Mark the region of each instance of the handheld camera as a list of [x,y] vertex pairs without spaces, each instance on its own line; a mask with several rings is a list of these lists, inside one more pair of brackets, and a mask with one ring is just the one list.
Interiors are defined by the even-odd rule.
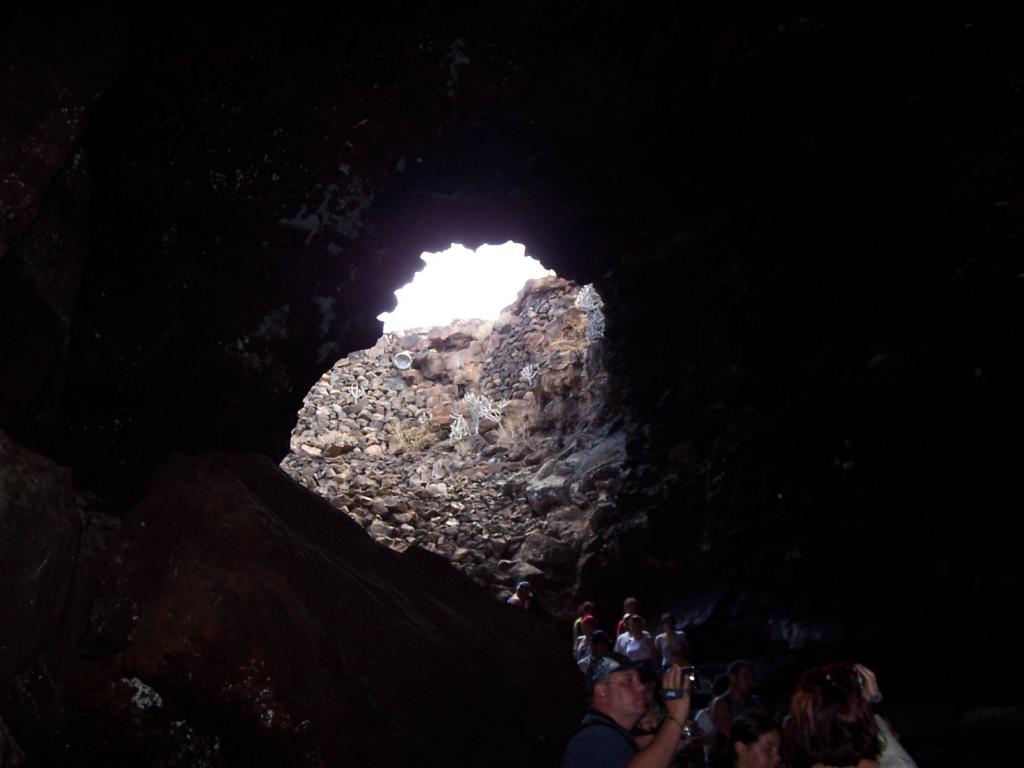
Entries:
[[[689,681],[689,692],[694,692],[698,686],[698,675],[697,668],[693,666],[687,666],[682,669],[682,678]],[[670,700],[682,698],[686,692],[683,688],[676,689],[663,689],[660,697],[664,700]]]

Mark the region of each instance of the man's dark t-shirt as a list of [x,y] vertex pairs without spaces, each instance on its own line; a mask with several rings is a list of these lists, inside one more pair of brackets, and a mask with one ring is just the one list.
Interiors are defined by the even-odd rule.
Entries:
[[636,744],[631,735],[610,718],[598,712],[589,710],[568,743],[560,768],[624,768],[638,751]]

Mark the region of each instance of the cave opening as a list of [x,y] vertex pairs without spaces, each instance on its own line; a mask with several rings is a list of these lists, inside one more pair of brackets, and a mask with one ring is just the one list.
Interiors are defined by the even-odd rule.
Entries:
[[421,254],[426,267],[396,293],[398,308],[379,315],[385,331],[370,348],[354,350],[335,362],[306,393],[281,468],[359,525],[379,544],[402,553],[415,546],[442,556],[497,598],[508,598],[517,582],[528,580],[542,590],[551,609],[562,616],[571,612],[577,563],[592,534],[594,517],[606,514],[618,492],[625,457],[626,430],[607,416],[608,379],[604,364],[604,302],[594,287],[563,279],[526,253],[525,246],[512,241],[470,249],[454,244],[444,252]]
[[446,250],[437,253],[423,252],[420,257],[426,266],[414,275],[411,281],[395,291],[397,302],[395,309],[377,316],[384,324],[384,333],[395,333],[413,329],[447,325],[456,320],[495,320],[503,308],[513,303],[517,293],[526,281],[554,275],[554,271],[546,269],[537,259],[527,255],[525,245],[509,241],[500,245],[483,244],[473,251],[455,242]]

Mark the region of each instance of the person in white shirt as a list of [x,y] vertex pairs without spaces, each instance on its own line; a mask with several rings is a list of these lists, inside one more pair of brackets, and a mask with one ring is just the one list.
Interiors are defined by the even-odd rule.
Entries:
[[616,644],[616,651],[636,662],[646,662],[653,670],[657,654],[651,634],[644,629],[644,620],[640,615],[632,614],[626,621],[627,631],[618,637]]
[[688,665],[688,659],[690,652],[685,633],[676,629],[676,619],[674,615],[667,613],[662,615],[661,622],[664,631],[655,637],[655,645],[661,665],[661,669],[665,670],[675,662],[684,667]]

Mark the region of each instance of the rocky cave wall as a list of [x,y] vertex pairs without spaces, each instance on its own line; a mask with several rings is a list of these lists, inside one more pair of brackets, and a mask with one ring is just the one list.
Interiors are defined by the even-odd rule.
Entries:
[[[610,407],[602,356],[603,337],[593,329],[602,309],[580,302],[581,289],[559,277],[528,281],[515,302],[494,321],[461,321],[448,326],[382,336],[372,348],[354,352],[337,361],[305,397],[282,468],[362,525],[376,541],[400,552],[413,545],[440,553],[502,600],[512,594],[517,581],[528,580],[547,609],[564,618],[571,616],[576,602],[578,559],[606,513],[616,505],[628,431],[620,410]],[[489,413],[474,420],[467,397],[486,397],[495,404]],[[463,432],[453,431],[453,422],[461,416]]]
[[968,660],[1010,657],[1012,605],[1019,601],[1021,399],[1019,53],[1015,23],[956,2],[879,14],[839,8],[812,14],[765,6],[743,15],[705,7],[645,13],[618,3],[519,4],[512,8],[397,8],[381,2],[309,25],[300,13],[257,18],[215,13],[148,20],[98,13],[41,20],[22,8],[0,30],[5,56],[0,152],[0,426],[21,444],[71,468],[79,497],[99,507],[82,535],[101,552],[169,454],[215,448],[284,456],[302,398],[334,358],[374,346],[379,313],[425,249],[516,239],[564,278],[595,285],[608,304],[605,360],[611,396],[636,423],[616,502],[584,550],[578,587],[611,614],[627,590],[695,618],[695,639],[708,656],[754,655],[791,664],[843,653],[875,663],[906,718],[908,741],[936,765],[982,753],[1018,714],[1016,673],[971,675],[952,692],[940,674],[951,648]]

